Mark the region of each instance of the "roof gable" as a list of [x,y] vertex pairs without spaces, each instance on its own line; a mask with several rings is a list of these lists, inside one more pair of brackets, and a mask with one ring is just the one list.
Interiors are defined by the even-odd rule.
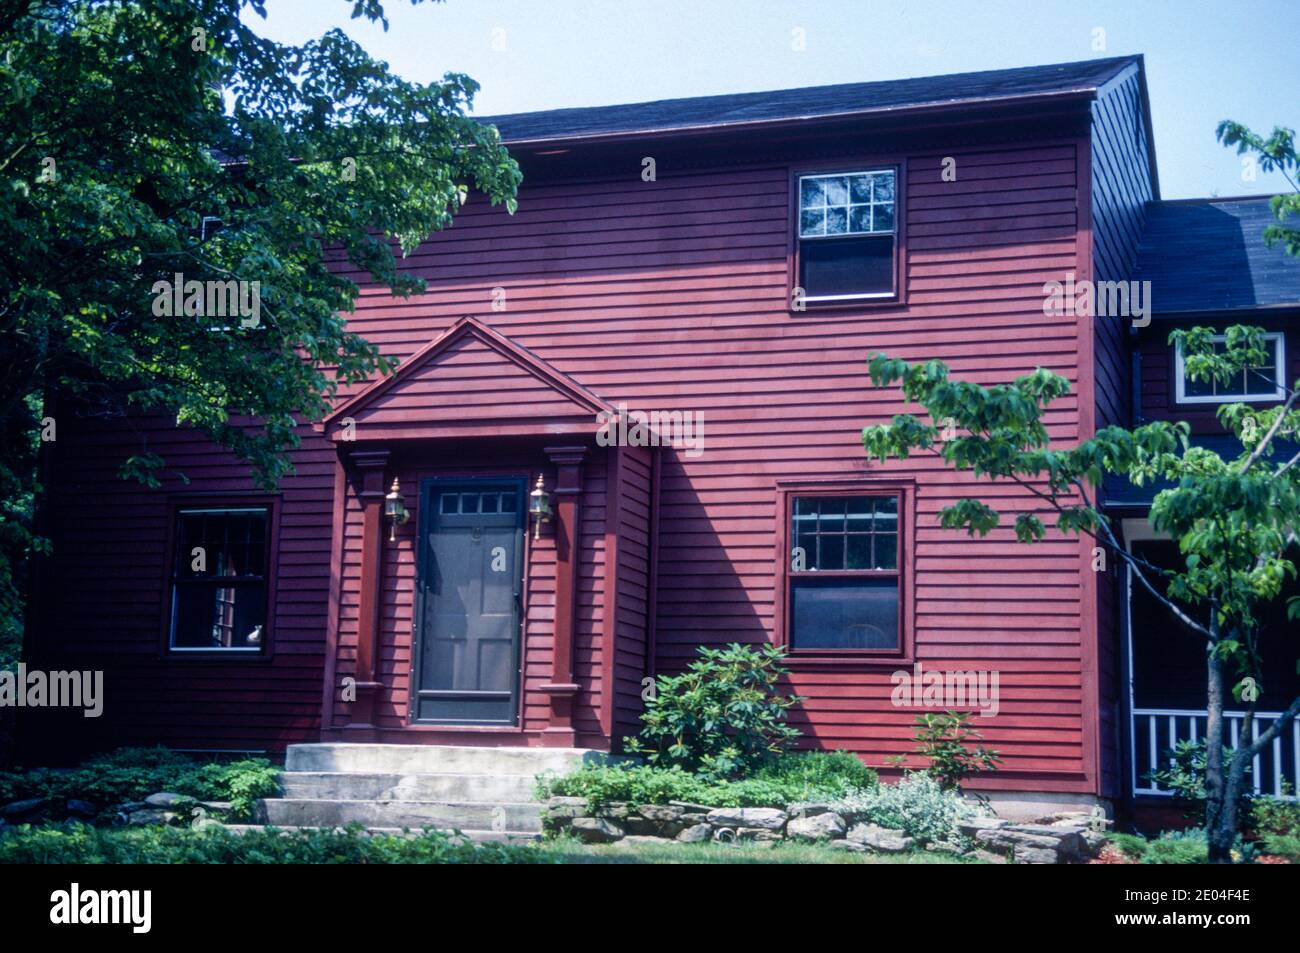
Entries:
[[[612,406],[561,371],[473,317],[463,317],[433,341],[410,356],[395,373],[372,384],[343,403],[322,421],[325,431],[333,440],[535,434],[595,433],[598,413],[615,414]],[[345,430],[355,434],[345,438]]]

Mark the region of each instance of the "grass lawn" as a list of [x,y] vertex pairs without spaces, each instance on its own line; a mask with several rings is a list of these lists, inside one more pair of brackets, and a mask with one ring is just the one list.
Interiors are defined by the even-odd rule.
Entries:
[[850,852],[817,845],[780,843],[772,847],[755,844],[628,844],[621,842],[602,845],[589,845],[570,839],[558,839],[540,844],[537,849],[546,852],[561,863],[582,864],[947,864],[980,863],[946,853],[921,851],[892,855]]

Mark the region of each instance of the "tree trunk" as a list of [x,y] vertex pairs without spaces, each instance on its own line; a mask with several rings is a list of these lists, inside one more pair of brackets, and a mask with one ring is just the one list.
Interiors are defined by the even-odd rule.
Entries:
[[1231,847],[1236,835],[1236,790],[1231,790],[1224,772],[1223,732],[1224,682],[1223,664],[1216,651],[1218,628],[1216,606],[1212,606],[1210,625],[1212,635],[1207,655],[1207,711],[1206,746],[1206,806],[1205,827],[1209,863],[1232,863]]

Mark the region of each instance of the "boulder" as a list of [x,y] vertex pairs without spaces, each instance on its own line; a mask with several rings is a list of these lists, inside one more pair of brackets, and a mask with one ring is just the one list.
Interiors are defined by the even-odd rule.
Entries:
[[662,823],[678,821],[687,813],[685,808],[673,805],[641,805],[638,809],[638,813],[648,820]]
[[721,808],[708,811],[707,822],[716,827],[761,829],[779,833],[786,825],[788,817],[785,811],[772,808]]
[[0,815],[7,821],[13,823],[22,823],[39,818],[48,806],[48,800],[44,798],[33,798],[7,803],[0,811]]
[[98,813],[96,806],[88,801],[74,798],[70,798],[65,803],[65,808],[69,816],[76,818],[88,820],[96,817]]
[[699,843],[711,840],[713,836],[713,829],[708,823],[700,823],[685,828],[677,834],[676,840],[685,843]]
[[755,842],[775,842],[783,839],[781,832],[761,827],[738,827],[736,831],[736,839],[740,841]]
[[960,833],[973,838],[982,830],[996,830],[1004,828],[1010,825],[1009,821],[1000,818],[982,817],[975,817],[957,822],[957,828]]
[[588,802],[586,798],[576,797],[551,797],[544,804],[551,817],[566,817],[570,818],[588,815]]
[[669,838],[674,837],[688,825],[683,819],[686,812],[683,808],[669,805],[642,805],[635,814],[629,815],[625,822],[625,826],[629,834],[655,836]]
[[573,833],[586,843],[606,843],[621,840],[624,836],[624,830],[618,825],[604,818],[582,817],[572,818],[571,829]]
[[600,807],[598,812],[601,817],[611,818],[619,820],[626,818],[634,813],[633,807],[629,802],[611,801]]
[[792,819],[797,818],[808,818],[832,812],[831,805],[823,803],[798,803],[789,806],[788,811],[789,815]]
[[831,841],[827,846],[832,849],[860,853],[866,853],[870,849],[863,843],[846,839]]
[[689,813],[695,813],[706,814],[715,808],[710,806],[691,803],[682,801],[672,800],[669,805],[682,808]]
[[835,812],[826,812],[803,817],[795,817],[788,822],[785,835],[792,840],[811,841],[835,840],[844,838],[846,831],[845,821]]
[[621,844],[634,845],[661,845],[673,843],[671,838],[643,835],[636,835],[630,834],[623,837],[620,842]]
[[182,804],[195,802],[193,798],[172,792],[161,792],[150,795],[145,798],[145,802],[149,807],[165,809],[170,809]]
[[905,835],[903,831],[885,828],[871,824],[857,824],[847,832],[846,838],[864,845],[871,850],[882,853],[897,853],[907,851],[914,846],[914,839]]
[[1015,849],[1012,858],[1017,864],[1056,864],[1062,862],[1058,852],[1050,848],[1023,846]]
[[1078,862],[1087,858],[1089,848],[1080,829],[1058,826],[1026,824],[1009,826],[998,829],[988,829],[977,832],[976,839],[984,848],[1003,854],[1012,854],[1017,863],[1065,863]]
[[159,808],[144,808],[131,812],[128,816],[128,823],[133,826],[156,825],[168,825],[179,817],[177,813]]

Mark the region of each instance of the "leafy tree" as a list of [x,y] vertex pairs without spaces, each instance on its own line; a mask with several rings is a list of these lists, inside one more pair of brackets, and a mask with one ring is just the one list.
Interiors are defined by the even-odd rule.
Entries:
[[[1205,646],[1207,663],[1207,724],[1205,757],[1206,835],[1211,862],[1229,863],[1239,824],[1238,809],[1253,759],[1287,729],[1300,711],[1300,697],[1255,734],[1258,687],[1263,684],[1257,607],[1279,598],[1285,580],[1296,577],[1300,522],[1300,451],[1287,457],[1278,444],[1300,434],[1300,382],[1284,386],[1285,401],[1267,409],[1227,403],[1218,409],[1219,419],[1241,445],[1241,452],[1227,459],[1208,449],[1191,446],[1186,422],[1157,421],[1132,429],[1110,426],[1074,447],[1052,448],[1042,416],[1049,405],[1069,393],[1068,380],[1041,368],[1010,383],[988,387],[951,379],[947,366],[937,360],[915,365],[874,353],[868,363],[875,386],[901,385],[904,396],[929,412],[929,422],[909,413],[863,430],[867,455],[882,460],[921,451],[938,455],[947,465],[983,480],[1013,482],[1028,490],[1027,505],[1013,505],[1015,537],[1026,544],[1045,538],[1049,518],[1059,532],[1086,534],[1126,563],[1135,580]],[[1117,539],[1110,520],[1097,506],[1097,492],[1107,474],[1118,474],[1138,485],[1164,480],[1172,485],[1156,495],[1148,518],[1152,526],[1178,542],[1184,565],[1175,571],[1158,567],[1129,552]],[[1211,327],[1175,330],[1168,339],[1183,350],[1189,379],[1226,381],[1268,362],[1261,328],[1228,326],[1224,346],[1216,351]],[[1278,169],[1294,187],[1298,168],[1293,131],[1279,128],[1266,141],[1238,123],[1224,122],[1218,129],[1224,143],[1258,153],[1264,170]],[[940,526],[983,536],[999,525],[1003,513],[978,499],[964,498],[941,511]],[[1279,222],[1264,233],[1268,243],[1282,242],[1290,254],[1300,255],[1300,231],[1286,222],[1300,207],[1300,193],[1275,198],[1271,205]],[[1246,710],[1238,748],[1225,752],[1222,712],[1230,694]],[[1300,598],[1291,599],[1287,613],[1300,620]]]
[[[889,424],[868,426],[862,434],[868,455],[881,460],[907,457],[915,450],[938,455],[947,465],[983,480],[1014,482],[1029,491],[1024,504],[1008,502],[1003,509],[1014,510],[1014,529],[1018,541],[1031,543],[1047,535],[1044,517],[1065,533],[1086,533],[1129,565],[1134,579],[1207,646],[1207,837],[1212,861],[1228,861],[1238,822],[1237,803],[1250,761],[1284,731],[1300,711],[1300,697],[1251,742],[1243,741],[1225,764],[1223,747],[1223,710],[1234,674],[1263,683],[1256,606],[1279,596],[1284,579],[1296,575],[1295,528],[1300,525],[1300,454],[1279,460],[1269,453],[1279,435],[1292,435],[1300,428],[1299,391],[1289,387],[1286,402],[1271,408],[1255,409],[1239,403],[1220,407],[1219,418],[1236,436],[1243,450],[1225,460],[1211,450],[1190,446],[1186,422],[1157,421],[1131,430],[1111,426],[1073,447],[1052,448],[1043,418],[1046,408],[1069,392],[1069,381],[1042,368],[1009,383],[987,387],[951,378],[947,367],[937,359],[916,366],[876,353],[868,361],[873,382],[878,386],[901,384],[904,396],[929,412],[929,422],[911,414],[896,415]],[[1178,541],[1185,565],[1178,571],[1164,570],[1131,553],[1117,540],[1110,519],[1097,506],[1097,491],[1107,474],[1120,474],[1139,485],[1164,479],[1173,485],[1155,497],[1150,524]],[[1243,368],[1262,364],[1263,332],[1256,328],[1227,328],[1227,348],[1217,354],[1210,340],[1212,328],[1174,331],[1170,340],[1182,345],[1191,378],[1224,380]],[[1003,513],[977,498],[963,498],[941,511],[940,526],[985,535],[1000,524]],[[1240,680],[1233,692],[1247,707],[1241,738],[1253,739],[1257,694],[1243,692]]]
[[[474,189],[513,212],[520,172],[493,129],[467,116],[477,84],[455,72],[427,85],[402,80],[338,29],[298,46],[273,42],[240,18],[266,15],[262,0],[0,0],[0,404],[0,607],[12,630],[25,559],[43,544],[32,523],[36,447],[45,422],[76,406],[83,413],[165,412],[235,452],[267,487],[286,474],[300,423],[324,416],[337,383],[358,381],[393,367],[375,346],[344,326],[359,289],[339,263],[405,296],[423,289],[422,279],[402,270],[399,258],[450,221]],[[174,315],[161,291],[179,275],[187,282],[236,282],[255,315],[213,320],[211,304],[188,303]],[[122,474],[155,486],[166,464],[153,447],[141,443],[122,462]],[[379,1],[353,0],[352,15],[387,25]]]

